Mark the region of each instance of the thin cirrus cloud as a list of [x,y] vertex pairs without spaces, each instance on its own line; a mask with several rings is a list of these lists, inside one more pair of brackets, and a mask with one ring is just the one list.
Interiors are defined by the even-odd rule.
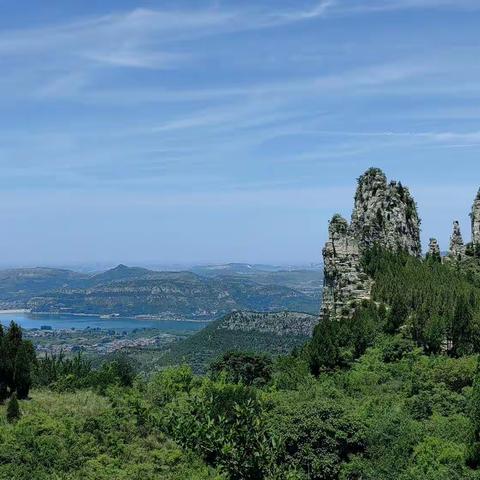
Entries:
[[[162,239],[161,230],[191,238],[191,224],[198,226],[198,246],[207,256],[215,255],[217,246],[208,243],[220,217],[237,229],[235,235],[222,237],[222,245],[247,243],[268,224],[276,251],[295,256],[283,241],[285,229],[300,232],[295,244],[306,259],[317,259],[329,217],[337,207],[348,215],[355,179],[366,167],[378,165],[419,192],[419,200],[440,197],[466,184],[473,192],[478,170],[480,75],[477,59],[480,46],[474,20],[480,3],[466,0],[313,0],[178,2],[138,2],[139,8],[122,11],[114,0],[104,0],[82,18],[64,6],[57,24],[23,22],[19,29],[0,31],[0,98],[3,114],[0,119],[0,155],[2,196],[0,221],[8,223],[12,238],[40,238],[37,232],[47,228],[53,237],[59,233],[74,255],[87,255],[78,239],[88,230],[92,245],[103,245],[97,230],[105,232],[106,222],[121,229],[125,252],[139,244],[130,226],[142,231],[154,222]],[[18,242],[6,238],[0,247],[21,257]],[[434,225],[439,216],[427,202],[425,225]],[[305,230],[313,225],[319,234],[307,246]],[[43,250],[54,258],[58,244],[45,242]],[[163,244],[165,255],[176,260],[175,245]],[[463,196],[458,211],[468,209],[471,193]],[[162,241],[156,239],[147,255],[153,259]],[[259,247],[259,257],[270,252],[271,244]],[[433,191],[421,188],[433,182],[443,187]],[[65,229],[56,219],[59,211],[69,226]],[[250,226],[249,235],[242,235],[243,226]],[[100,258],[109,250],[94,252]]]
[[57,26],[6,32],[0,35],[0,53],[4,56],[35,55],[45,53],[69,52],[73,56],[78,56],[109,65],[144,67],[149,68],[172,63],[182,57],[180,54],[149,51],[154,43],[163,42],[170,45],[176,41],[246,30],[273,27],[322,16],[332,2],[326,1],[318,4],[310,10],[279,12],[272,12],[268,10],[232,10],[210,9],[182,11],[155,10],[140,8],[125,13],[105,15]]
[[480,7],[478,0],[370,0],[362,2],[355,0],[338,0],[332,5],[331,14],[359,14],[405,10],[439,9],[456,10],[478,10]]

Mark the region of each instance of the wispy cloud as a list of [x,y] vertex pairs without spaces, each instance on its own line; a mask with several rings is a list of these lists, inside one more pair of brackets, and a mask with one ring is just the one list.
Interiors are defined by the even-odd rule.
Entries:
[[51,54],[57,57],[68,53],[71,58],[81,58],[109,65],[154,68],[170,67],[183,58],[181,54],[171,51],[172,42],[181,40],[254,29],[274,27],[323,16],[333,1],[327,0],[317,4],[308,10],[288,11],[276,11],[247,8],[230,10],[217,8],[211,8],[191,10],[166,10],[141,8],[126,12],[94,17],[50,27],[9,31],[0,34],[0,55],[5,56],[19,56],[45,54]]
[[480,3],[476,0],[370,0],[362,2],[355,0],[337,0],[334,6],[329,13],[349,15],[391,11],[400,10],[423,10],[442,9],[465,10],[476,10],[480,9]]

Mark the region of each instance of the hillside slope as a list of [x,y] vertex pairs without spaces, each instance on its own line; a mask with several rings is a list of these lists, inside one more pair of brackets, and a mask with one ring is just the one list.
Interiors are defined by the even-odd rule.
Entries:
[[209,363],[225,352],[232,350],[247,351],[277,355],[289,353],[294,347],[303,345],[311,336],[315,325],[318,321],[318,316],[302,313],[285,311],[276,313],[234,312],[214,322],[199,332],[186,339],[175,344],[160,356],[159,361],[161,365],[174,365],[184,363],[190,364],[195,372],[204,372]]
[[235,310],[249,310],[268,311],[293,310],[315,312],[319,310],[319,299],[287,287],[275,285],[261,285],[248,279],[229,278],[211,279],[203,278],[189,272],[157,272],[152,277],[113,281],[84,288],[63,288],[28,300],[27,306],[34,311],[109,314],[117,313],[123,316],[142,315],[149,315],[179,318],[212,319]]

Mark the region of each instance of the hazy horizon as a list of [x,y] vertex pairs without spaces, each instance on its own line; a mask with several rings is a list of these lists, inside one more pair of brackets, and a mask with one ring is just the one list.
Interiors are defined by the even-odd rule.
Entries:
[[204,1],[172,1],[36,2],[29,0],[20,3],[0,2],[0,104],[1,224],[0,265],[27,266],[93,263],[138,265],[147,262],[184,265],[234,262],[280,264],[320,263],[329,220],[335,212],[350,216],[357,177],[370,166],[381,167],[389,177],[408,185],[418,204],[424,250],[431,235],[438,238],[442,251],[447,249],[453,220],[460,220],[465,241],[470,238],[469,211],[480,184],[480,86],[479,41],[480,2],[472,0],[356,0]]

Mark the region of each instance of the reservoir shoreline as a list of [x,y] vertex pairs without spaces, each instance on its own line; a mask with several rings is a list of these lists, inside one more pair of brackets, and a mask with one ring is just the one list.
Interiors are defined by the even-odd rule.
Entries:
[[216,319],[198,319],[182,318],[170,317],[166,318],[161,316],[153,315],[144,315],[124,316],[113,314],[89,313],[53,312],[38,312],[27,309],[5,309],[0,311],[0,315],[17,314],[28,314],[34,316],[52,316],[50,315],[61,316],[88,317],[104,318],[109,320],[122,319],[136,320],[149,321],[165,321],[188,322],[208,323]]

